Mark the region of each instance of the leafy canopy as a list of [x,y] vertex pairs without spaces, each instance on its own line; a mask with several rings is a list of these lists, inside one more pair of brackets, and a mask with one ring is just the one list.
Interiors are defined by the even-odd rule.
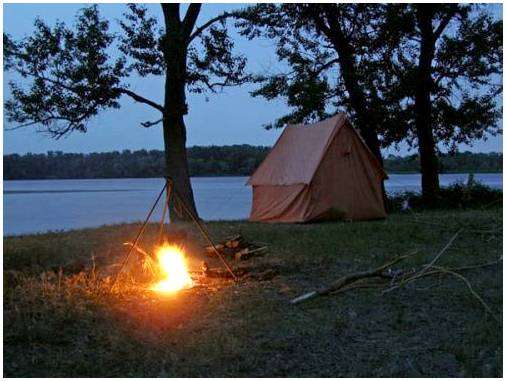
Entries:
[[[264,73],[255,77],[260,86],[252,95],[271,99],[282,97],[292,109],[290,113],[281,117],[266,128],[281,127],[290,122],[311,122],[338,112],[346,112],[353,118],[355,114],[342,72],[340,58],[335,46],[343,41],[351,47],[357,87],[364,89],[368,109],[375,110],[379,126],[392,122],[393,115],[397,115],[397,105],[387,102],[384,91],[387,84],[384,72],[383,63],[398,39],[397,34],[387,34],[383,27],[388,9],[385,5],[353,4],[333,4],[329,5],[313,4],[262,4],[248,8],[245,20],[238,23],[241,28],[242,34],[251,39],[261,37],[275,39],[277,56],[289,68],[283,71]],[[336,38],[336,31],[339,27],[341,35]]]
[[[238,22],[242,34],[251,39],[262,37],[275,40],[277,57],[287,66],[287,70],[263,73],[255,77],[260,86],[253,94],[267,99],[284,98],[292,110],[266,127],[281,127],[290,122],[310,122],[338,112],[355,115],[343,75],[343,68],[336,49],[336,29],[341,29],[341,40],[350,45],[358,87],[364,90],[367,107],[375,121],[384,147],[404,140],[413,146],[417,143],[414,122],[414,99],[416,87],[416,76],[420,51],[420,33],[416,21],[416,5],[402,4],[261,4],[248,8],[242,21]],[[487,133],[494,135],[501,132],[498,122],[501,115],[500,95],[502,91],[502,20],[494,19],[487,5],[440,4],[435,6],[433,17],[435,47],[432,68],[432,123],[437,141],[452,149],[459,143],[471,144],[474,139],[486,138]]]
[[[166,75],[168,63],[180,56],[168,49],[168,41],[175,42],[179,53],[184,52],[182,78],[187,89],[196,93],[215,92],[226,86],[238,85],[249,79],[245,73],[246,59],[233,53],[234,43],[227,34],[226,20],[234,15],[226,13],[219,15],[198,27],[193,27],[200,11],[200,4],[190,4],[183,20],[179,16],[179,5],[170,5],[173,18],[166,19],[163,26],[159,25],[157,18],[149,15],[146,7],[130,3],[120,23],[121,34],[110,31],[110,23],[101,17],[97,5],[84,8],[79,12],[72,27],[60,21],[51,27],[40,19],[35,20],[33,34],[18,41],[4,33],[4,69],[16,72],[22,77],[19,82],[10,81],[11,98],[5,102],[5,110],[8,122],[17,124],[14,128],[34,126],[56,138],[61,137],[73,131],[86,132],[89,120],[103,110],[120,107],[119,98],[124,95],[164,113],[166,107],[131,90],[128,80],[133,74],[144,78],[149,75],[160,76]],[[143,126],[149,126],[155,123],[147,122]]]
[[[498,122],[502,113],[500,101],[502,90],[502,20],[495,20],[487,6],[459,4],[433,5],[432,16],[434,47],[431,74],[432,81],[431,92],[432,112],[431,121],[436,139],[451,150],[456,150],[457,143],[471,144],[474,140],[487,138],[487,134],[495,135],[502,132]],[[399,44],[393,52],[389,74],[398,78],[390,90],[391,101],[401,105],[405,123],[398,125],[397,129],[388,130],[388,141],[398,141],[405,138],[410,145],[416,144],[416,134],[414,128],[414,99],[421,33],[416,23],[416,7],[412,5],[397,5],[396,10],[396,18],[408,26]],[[391,19],[387,25],[391,29],[395,28],[396,20]]]

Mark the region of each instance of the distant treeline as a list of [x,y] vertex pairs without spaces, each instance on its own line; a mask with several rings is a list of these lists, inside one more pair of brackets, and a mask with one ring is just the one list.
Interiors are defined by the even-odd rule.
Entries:
[[[502,172],[502,153],[474,153],[466,151],[466,152],[451,154],[446,154],[439,156],[439,161],[440,173],[495,173]],[[420,164],[418,155],[412,155],[403,157],[391,155],[385,158],[384,164],[387,172],[390,173],[419,172]]]
[[[33,179],[74,179],[97,178],[133,178],[162,177],[164,172],[164,157],[163,151],[155,150],[144,150],[134,151],[126,150],[121,152],[95,153],[85,154],[56,152],[50,151],[46,154],[27,154],[23,155],[13,154],[4,156],[4,180]],[[257,168],[271,148],[269,147],[244,145],[234,145],[230,146],[195,146],[188,149],[190,172],[192,176],[248,176]],[[475,153],[465,152],[452,155],[445,155],[440,158],[441,172],[502,172],[502,153]],[[403,157],[391,155],[385,158],[385,167],[387,172],[392,173],[419,172],[419,160],[417,155]]]

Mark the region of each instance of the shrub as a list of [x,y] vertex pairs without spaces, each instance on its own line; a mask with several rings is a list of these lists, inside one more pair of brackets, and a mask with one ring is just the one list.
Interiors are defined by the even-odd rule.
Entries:
[[441,188],[435,200],[429,203],[423,197],[420,193],[412,192],[405,192],[388,197],[388,205],[390,211],[397,211],[409,208],[417,210],[430,209],[456,209],[479,208],[494,206],[499,206],[502,199],[502,190],[489,187],[475,180],[471,173],[466,183],[460,181],[452,184],[450,186]]

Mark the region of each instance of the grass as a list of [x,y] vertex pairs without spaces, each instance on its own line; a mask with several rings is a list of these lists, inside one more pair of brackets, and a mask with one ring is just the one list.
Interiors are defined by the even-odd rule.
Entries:
[[[122,277],[116,291],[109,293],[104,272],[107,264],[117,261],[123,250],[121,243],[135,235],[138,223],[66,232],[4,238],[4,372],[6,377],[87,377],[165,376],[170,377],[270,377],[444,376],[502,376],[502,327],[489,316],[460,280],[451,277],[427,278],[385,295],[376,289],[355,290],[341,295],[322,297],[298,306],[288,305],[290,299],[349,272],[369,269],[417,247],[422,253],[404,265],[408,267],[428,262],[460,227],[467,229],[440,260],[441,265],[458,266],[495,260],[502,254],[502,237],[478,232],[502,227],[502,208],[484,210],[428,211],[417,214],[394,214],[384,221],[295,225],[272,225],[241,222],[214,222],[209,224],[212,235],[218,239],[240,232],[250,241],[266,242],[270,253],[250,261],[249,266],[277,269],[278,275],[269,281],[245,280],[238,284],[219,282],[206,288],[188,290],[172,296],[160,296],[146,290],[129,275]],[[502,265],[465,272],[476,290],[502,321]],[[154,242],[157,226],[149,226],[145,242]],[[199,266],[195,245],[187,249],[195,258],[191,266]]]

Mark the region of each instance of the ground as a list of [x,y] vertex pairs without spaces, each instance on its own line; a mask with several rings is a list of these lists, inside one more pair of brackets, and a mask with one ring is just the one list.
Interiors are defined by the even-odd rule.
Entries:
[[[352,272],[371,269],[396,256],[420,248],[420,253],[398,267],[409,268],[429,262],[460,227],[464,229],[438,263],[451,267],[494,261],[502,255],[502,209],[395,214],[385,220],[368,222],[295,225],[277,225],[240,222],[213,222],[208,225],[216,240],[239,232],[250,241],[265,243],[270,247],[267,254],[248,263],[249,268],[275,269],[278,275],[271,279],[259,280],[246,279],[238,283],[223,281],[211,286],[187,290],[171,296],[159,296],[123,277],[111,293],[101,277],[107,260],[116,260],[123,250],[121,243],[132,238],[139,224],[128,224],[67,232],[4,238],[4,375],[9,377],[32,376],[75,377],[120,376],[215,377],[297,377],[382,376],[403,377],[502,376],[502,264],[463,272],[475,291],[493,311],[496,321],[473,296],[462,280],[451,276],[429,277],[383,295],[380,288],[352,290],[343,294],[321,297],[299,305],[289,305],[290,299]],[[146,240],[153,241],[157,230],[155,225],[149,227]],[[95,270],[89,270],[90,263],[95,263]]]

